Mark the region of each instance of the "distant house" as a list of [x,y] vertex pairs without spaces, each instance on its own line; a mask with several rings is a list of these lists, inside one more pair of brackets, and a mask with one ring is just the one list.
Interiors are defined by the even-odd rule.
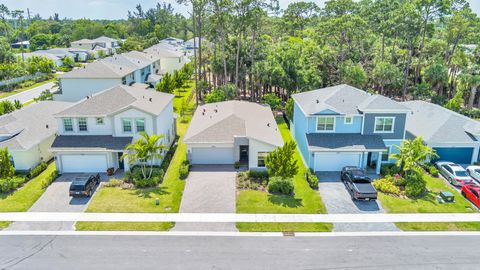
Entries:
[[117,50],[120,46],[119,45],[118,40],[111,38],[103,36],[102,36],[95,39],[83,39],[71,42],[70,45],[73,48],[81,49],[96,52],[97,56],[98,55],[98,51],[104,51],[105,55],[110,55],[115,54]]
[[28,171],[35,167],[42,161],[48,161],[52,159],[53,155],[49,150],[50,146],[54,140],[57,129],[57,120],[52,116],[72,105],[71,103],[51,101],[42,101],[25,107],[8,114],[0,116],[0,148],[7,147],[12,157],[12,160],[16,171]]
[[184,53],[179,51],[175,51],[174,49],[167,45],[162,44],[158,44],[144,50],[147,53],[155,56],[160,58],[160,63],[161,67],[159,73],[159,74],[172,73],[176,70],[182,68],[185,64],[189,62],[189,60]]
[[291,130],[297,143],[304,161],[308,167],[315,171],[339,171],[345,166],[357,166],[362,168],[373,167],[379,174],[382,164],[395,162],[390,158],[391,154],[398,152],[397,148],[405,138],[406,119],[410,109],[404,105],[381,95],[373,95],[348,85],[339,85],[292,95],[294,102],[294,115]]
[[25,40],[27,41],[22,41],[14,43],[11,44],[11,47],[17,49],[21,48],[24,47],[22,48],[28,49],[30,48],[30,44],[29,40]]
[[[125,152],[125,147],[139,137],[140,131],[149,134],[160,134],[164,136],[160,143],[164,144],[167,148],[171,146],[175,138],[176,130],[173,112],[173,95],[125,85],[119,85],[93,95],[55,114],[58,126],[58,134],[49,150],[54,153],[58,172],[64,173],[80,173],[105,172],[109,168],[130,170],[129,161],[121,158]],[[162,160],[155,160],[154,165],[160,165]]]
[[412,139],[416,137],[421,136],[425,143],[434,149],[439,156],[439,160],[451,161],[460,164],[470,164],[479,160],[480,137],[480,124],[479,122],[435,104],[423,101],[410,101],[401,103],[412,111],[407,117],[407,139]]
[[[52,61],[56,67],[64,66],[63,65],[63,58],[60,57],[54,54],[47,52],[38,51],[34,51],[34,52],[27,53],[23,53],[23,58],[26,60],[34,56],[40,57],[44,57],[48,59],[52,60]],[[16,55],[20,58],[22,57],[22,54],[20,54]]]
[[161,44],[166,44],[176,48],[183,48],[185,44],[185,41],[181,39],[172,37],[169,37],[164,39],[159,42]]
[[248,165],[249,169],[265,169],[265,157],[272,151],[279,147],[283,146],[283,140],[270,107],[254,103],[242,101],[228,101],[224,102],[214,103],[199,106],[196,110],[183,140],[187,148],[187,157],[191,164],[233,164],[238,161],[243,164]]

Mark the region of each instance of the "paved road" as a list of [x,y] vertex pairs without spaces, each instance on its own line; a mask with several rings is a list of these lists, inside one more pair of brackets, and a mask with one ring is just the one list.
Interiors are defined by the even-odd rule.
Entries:
[[71,269],[196,269],[373,269],[478,269],[479,262],[478,251],[479,236],[395,236],[345,237],[234,237],[182,236],[1,236],[0,241],[0,269]]
[[8,100],[13,102],[15,100],[19,100],[22,104],[34,99],[35,98],[39,96],[42,92],[46,90],[50,90],[54,85],[54,82],[50,82],[45,84],[44,84],[26,91],[17,94],[1,99],[0,100]]
[[[236,209],[236,172],[232,165],[194,165],[186,181],[186,183],[180,207],[180,213],[235,213]],[[236,227],[234,223],[177,223],[173,230],[176,231],[237,231]]]
[[[326,172],[322,173],[317,173],[319,180],[319,191],[323,201],[325,203],[328,213],[333,214],[364,214],[385,213],[379,201],[356,201],[352,200],[350,194],[347,190],[343,182],[341,182],[338,172]],[[335,223],[333,230],[337,232],[370,231],[398,231],[399,229],[392,223]]]

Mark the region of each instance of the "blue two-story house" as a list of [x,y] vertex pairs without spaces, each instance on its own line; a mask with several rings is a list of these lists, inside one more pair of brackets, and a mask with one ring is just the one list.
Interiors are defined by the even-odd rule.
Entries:
[[378,174],[383,163],[391,163],[395,161],[388,157],[398,151],[397,147],[405,137],[406,116],[410,111],[407,107],[389,98],[379,95],[373,95],[348,85],[340,85],[301,93],[293,95],[294,105],[294,113],[291,131],[297,143],[304,161],[307,166],[315,171],[339,171],[345,166],[358,166],[362,168],[374,168]]

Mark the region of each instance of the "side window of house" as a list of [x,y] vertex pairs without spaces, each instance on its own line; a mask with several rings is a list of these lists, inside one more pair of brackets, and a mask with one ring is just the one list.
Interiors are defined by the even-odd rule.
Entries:
[[265,167],[265,160],[268,155],[268,152],[258,152],[258,157],[257,166],[260,167]]
[[67,132],[73,132],[73,122],[72,118],[64,118],[63,121],[64,131]]
[[317,131],[334,131],[335,121],[335,117],[321,117],[317,118]]
[[393,132],[394,122],[394,117],[376,117],[375,120],[375,132],[380,133],[389,133]]
[[78,130],[82,132],[84,132],[88,131],[87,123],[87,119],[85,118],[78,118]]
[[131,133],[132,131],[132,123],[131,119],[122,119],[122,122],[123,132],[127,133]]
[[145,132],[145,119],[141,118],[137,118],[135,122],[136,126],[136,131],[139,132]]

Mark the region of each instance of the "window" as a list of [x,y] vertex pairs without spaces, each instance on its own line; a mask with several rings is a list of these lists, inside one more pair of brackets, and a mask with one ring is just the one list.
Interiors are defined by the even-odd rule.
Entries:
[[382,161],[384,161],[385,162],[389,160],[390,152],[391,149],[389,147],[386,152],[382,152],[381,162]]
[[268,155],[268,152],[258,152],[258,157],[257,166],[260,167],[265,167],[265,160]]
[[137,132],[144,132],[145,130],[145,119],[136,119],[135,124],[136,124],[136,128]]
[[353,117],[349,117],[347,115],[344,119],[344,124],[352,124],[353,122]]
[[123,77],[122,80],[122,84],[124,85],[128,84],[127,83],[126,77]]
[[71,118],[64,118],[63,121],[64,131],[67,132],[73,132],[73,122]]
[[132,132],[132,123],[131,119],[122,119],[123,132],[128,133]]
[[317,118],[317,131],[334,131],[335,121],[335,117],[321,117]]
[[85,118],[78,118],[78,130],[84,132],[88,131],[87,124],[87,119]]
[[97,125],[103,125],[104,123],[104,118],[103,118],[99,117],[101,118],[96,118],[96,121]]
[[380,133],[392,133],[393,131],[394,122],[394,118],[392,117],[376,117],[375,120],[375,132]]

